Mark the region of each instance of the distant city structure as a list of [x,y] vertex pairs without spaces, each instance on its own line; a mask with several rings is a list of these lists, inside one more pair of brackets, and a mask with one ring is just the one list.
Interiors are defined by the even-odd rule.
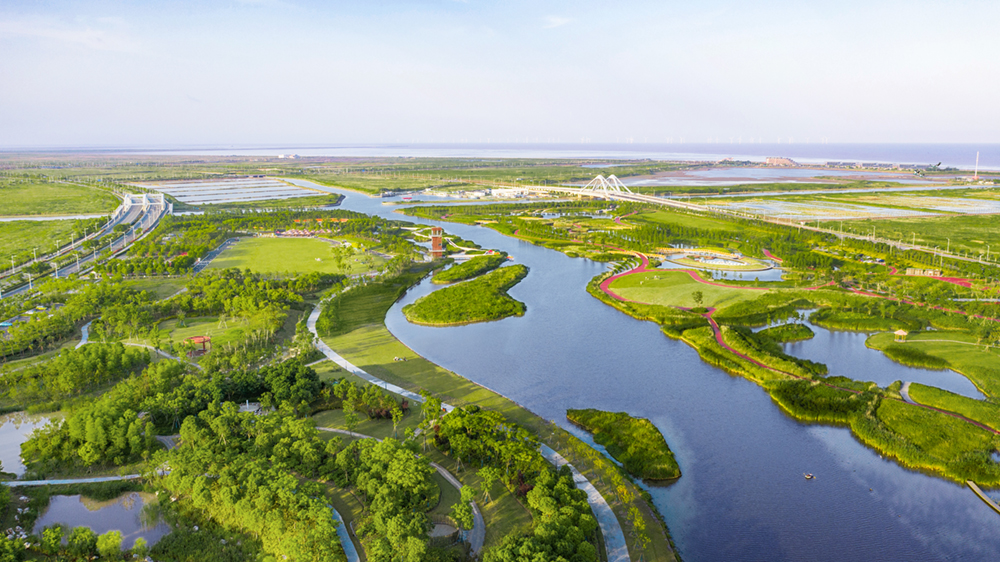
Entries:
[[279,154],[278,157],[280,159],[298,159],[299,155],[295,154],[291,154],[287,155],[283,154]]
[[792,167],[797,166],[799,164],[789,158],[783,157],[766,157],[765,164],[769,166],[773,166]]
[[907,268],[906,273],[907,276],[939,277],[941,276],[941,271],[937,269],[929,269]]
[[847,162],[829,161],[824,165],[831,168],[845,168],[868,169],[910,170],[918,170],[922,171],[933,167],[929,165],[903,164],[867,162]]
[[432,243],[431,252],[432,258],[440,258],[444,256],[443,228],[439,227],[433,227],[431,230],[431,245]]

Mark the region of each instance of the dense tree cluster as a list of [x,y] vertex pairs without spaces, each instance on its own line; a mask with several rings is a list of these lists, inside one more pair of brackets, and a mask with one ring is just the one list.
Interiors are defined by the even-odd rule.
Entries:
[[364,544],[368,559],[373,562],[389,562],[395,560],[410,562],[422,562],[428,559],[427,533],[430,525],[425,512],[433,484],[431,477],[433,471],[427,460],[419,457],[395,439],[374,440],[365,439],[353,442],[336,454],[337,480],[356,489],[367,508],[367,514],[356,529]]
[[299,475],[313,478],[333,470],[333,458],[325,453],[325,444],[320,440],[311,420],[296,418],[287,408],[264,415],[240,412],[234,403],[213,404],[197,415],[186,418],[181,428],[181,444],[170,456],[171,473],[161,482],[170,491],[190,497],[196,507],[221,524],[259,537],[265,551],[279,559],[319,562],[338,558],[341,552],[331,509],[319,484],[309,481],[300,481]]
[[509,483],[522,482],[529,479],[546,464],[538,449],[539,444],[536,435],[508,420],[499,412],[481,409],[476,406],[455,409],[440,419],[434,428],[437,445],[444,451],[449,451],[460,463],[495,466],[502,470],[504,479]]
[[598,525],[588,505],[586,493],[576,488],[569,468],[565,465],[559,472],[549,469],[542,471],[535,480],[534,486],[527,494],[527,504],[532,511],[534,523],[532,531],[528,534],[511,534],[505,537],[499,545],[487,551],[484,557],[485,562],[594,562],[597,558],[597,550],[593,543]]
[[110,344],[92,344],[76,349],[66,349],[49,361],[19,369],[10,369],[0,377],[0,393],[14,402],[24,405],[38,402],[58,400],[94,390],[103,385],[120,379],[136,372],[149,362],[149,353],[144,349],[124,346],[120,343]]

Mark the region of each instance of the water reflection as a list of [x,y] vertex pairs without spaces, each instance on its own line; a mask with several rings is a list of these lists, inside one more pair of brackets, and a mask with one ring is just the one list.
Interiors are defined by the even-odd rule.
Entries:
[[77,495],[68,495],[52,496],[48,507],[36,521],[33,532],[40,533],[45,527],[60,523],[70,529],[80,526],[88,527],[98,535],[115,530],[120,531],[123,537],[122,546],[127,549],[132,547],[137,538],[143,538],[150,546],[170,532],[170,527],[165,523],[157,519],[151,520],[144,512],[143,506],[156,503],[155,496],[151,494],[132,492],[110,501],[97,501]]
[[[385,325],[406,345],[429,360],[515,400],[532,411],[569,429],[566,408],[596,408],[648,418],[660,429],[679,461],[683,476],[669,488],[650,488],[650,495],[667,522],[683,559],[691,561],[753,561],[990,560],[1000,559],[1000,519],[971,491],[885,461],[851,437],[849,430],[800,424],[782,413],[762,388],[705,364],[691,347],[665,337],[657,325],[628,317],[585,293],[590,278],[606,270],[606,265],[538,247],[480,227],[423,220],[394,214],[377,200],[338,190],[346,196],[342,208],[425,224],[439,224],[449,232],[508,253],[530,268],[530,274],[509,293],[527,305],[526,316],[467,326],[444,328],[409,325],[400,308],[434,289],[429,281],[421,282],[389,310]],[[878,463],[879,481],[853,478],[858,464]],[[921,501],[926,490],[933,490],[932,509],[916,509],[904,518],[899,516]],[[816,482],[803,479],[803,471],[818,474]],[[965,543],[951,539],[966,533]]]
[[20,456],[21,446],[35,429],[45,426],[49,418],[41,415],[31,415],[21,412],[17,412],[0,416],[0,462],[2,462],[3,471],[13,473],[19,476],[24,473],[25,467]]

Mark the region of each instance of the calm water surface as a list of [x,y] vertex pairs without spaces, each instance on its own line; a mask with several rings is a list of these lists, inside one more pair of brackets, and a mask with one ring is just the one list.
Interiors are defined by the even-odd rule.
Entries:
[[77,495],[61,495],[51,497],[49,506],[36,521],[33,532],[38,534],[46,527],[57,523],[64,525],[70,529],[81,526],[88,527],[98,535],[115,530],[120,531],[123,537],[122,548],[132,548],[136,539],[142,537],[150,546],[170,532],[170,527],[162,521],[149,523],[143,513],[143,506],[155,502],[155,495],[132,492],[110,501],[100,502]]
[[[688,561],[787,561],[956,560],[987,561],[1000,559],[1000,517],[966,488],[902,468],[859,444],[846,429],[802,424],[783,415],[759,386],[704,364],[690,346],[664,337],[655,324],[635,320],[597,301],[585,292],[586,282],[605,269],[603,264],[574,258],[507,237],[487,229],[446,223],[446,230],[489,247],[504,250],[532,270],[509,294],[528,305],[524,317],[462,327],[434,328],[408,324],[399,309],[434,288],[425,280],[391,309],[385,323],[401,341],[430,360],[509,397],[542,416],[566,426],[565,409],[593,407],[649,418],[663,433],[676,455],[684,475],[672,487],[651,489],[656,504],[665,517],[683,558]],[[400,219],[374,199],[343,191],[346,196],[343,208]],[[817,480],[805,481],[803,472],[815,473]]]
[[24,473],[25,467],[20,456],[20,447],[28,438],[34,429],[42,427],[48,422],[48,418],[38,415],[29,415],[22,412],[17,412],[0,416],[0,461],[3,471],[14,473],[19,476]]

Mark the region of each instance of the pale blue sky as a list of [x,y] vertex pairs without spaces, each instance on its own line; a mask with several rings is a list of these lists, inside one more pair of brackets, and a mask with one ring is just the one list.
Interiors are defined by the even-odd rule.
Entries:
[[730,140],[784,142],[1000,142],[1000,105],[995,102],[1000,80],[1000,3],[993,1],[941,2],[904,1],[641,2],[403,1],[307,2],[292,0],[96,2],[6,0],[0,4],[0,148],[36,146],[164,146],[545,140],[609,142],[631,138],[636,142]]

